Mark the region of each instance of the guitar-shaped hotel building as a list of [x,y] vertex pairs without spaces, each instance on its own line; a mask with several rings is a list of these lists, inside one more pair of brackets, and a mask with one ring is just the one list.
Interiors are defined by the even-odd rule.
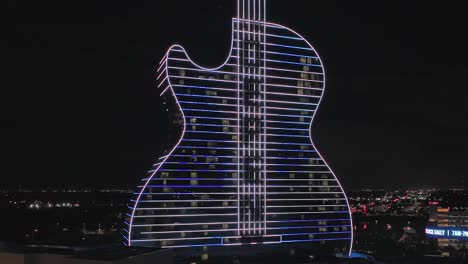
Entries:
[[328,245],[338,251],[349,254],[352,247],[352,222],[347,198],[338,180],[312,142],[311,125],[322,98],[325,86],[325,71],[319,56],[310,43],[297,33],[282,25],[266,22],[266,0],[238,0],[238,14],[232,23],[232,47],[224,64],[216,68],[204,68],[194,63],[182,46],[175,45],[170,48],[157,66],[158,87],[173,123],[167,150],[141,182],[131,203],[126,223],[125,243],[130,246],[185,249],[250,247],[259,249],[273,245],[292,248],[311,248]]

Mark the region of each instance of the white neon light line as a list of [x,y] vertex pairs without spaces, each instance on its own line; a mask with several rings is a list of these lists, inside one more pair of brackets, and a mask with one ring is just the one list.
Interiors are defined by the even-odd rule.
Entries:
[[[237,163],[233,163],[213,162],[167,162],[164,164],[171,164],[175,165],[183,163],[185,165],[208,165],[227,166],[232,166],[237,165]],[[304,164],[299,163],[281,164],[276,164],[273,163],[269,164],[265,164],[268,166],[284,166],[305,167],[327,167],[326,165],[322,165]],[[165,178],[160,179],[163,180],[175,180],[177,179]],[[184,180],[191,179],[189,178],[184,178]],[[204,179],[198,178],[196,179],[200,180]],[[215,179],[210,179],[213,180],[217,180]],[[323,180],[321,179],[316,179],[319,180]],[[293,180],[295,179],[290,179]]]
[[222,110],[218,111],[213,110],[197,109],[189,108],[185,108],[185,110],[195,112],[208,112],[219,113],[236,114],[236,112],[232,111],[226,111]]
[[295,86],[280,84],[273,84],[269,83],[266,85],[276,87],[289,88],[287,87],[291,88],[302,89],[308,90],[312,90],[323,91],[323,88],[306,87],[300,86]]
[[329,211],[311,212],[298,212],[293,211],[289,212],[270,212],[266,214],[269,215],[285,215],[292,214],[290,215],[303,214],[338,214],[346,212],[347,211]]
[[313,49],[305,47],[294,46],[288,45],[284,45],[272,43],[266,43],[266,45],[270,46],[283,47],[281,48],[297,49],[304,50],[313,51]]
[[306,178],[300,179],[294,178],[296,179],[270,179],[267,181],[308,181],[313,182],[326,181],[333,182],[337,180],[332,179],[314,179]]
[[281,137],[292,138],[290,137],[299,138],[305,138],[308,136],[296,135],[292,135],[276,134],[265,134],[268,136],[277,137]]
[[161,72],[158,76],[156,80],[158,81],[165,72],[166,71],[161,71]]
[[333,188],[337,188],[340,186],[325,186],[319,185],[321,186],[307,185],[267,185],[267,188],[301,188]]
[[184,85],[180,85],[174,84],[173,87],[182,87],[198,89],[209,90],[214,90],[229,91],[234,92],[237,90],[233,89],[226,88],[214,87],[198,86]]
[[[210,127],[225,128],[223,127],[232,128],[237,128],[237,126],[233,125],[222,125],[218,124],[204,123],[189,123],[187,124],[191,126],[204,127]],[[224,141],[223,139],[223,143],[224,142],[234,143],[238,141]],[[210,140],[207,142],[219,142],[216,140]],[[203,139],[198,139],[198,141],[203,141]],[[196,140],[195,138],[194,141]]]
[[[312,82],[323,83],[323,81],[319,80],[306,79],[302,78],[295,78],[283,76],[265,75],[263,76],[267,78],[286,80],[301,81],[308,82]],[[265,65],[265,69],[275,70],[280,71],[292,71],[292,72],[308,74],[313,75],[324,75],[321,73],[314,72],[308,71],[298,71],[285,69],[279,68],[267,68]],[[188,71],[192,70],[193,71],[201,71],[206,72],[206,70],[201,70],[186,68],[176,67],[172,67],[172,69],[184,69]],[[226,75],[235,75],[235,73],[229,72],[223,72],[216,72],[218,73],[222,73]],[[199,80],[207,80],[205,79],[196,79]],[[242,75],[244,74],[239,74]]]
[[187,214],[169,215],[151,215],[133,216],[136,218],[147,218],[145,217],[154,218],[161,218],[180,217],[207,217],[211,216],[222,217],[226,217],[236,215],[235,213],[220,213],[218,214]]
[[[264,99],[263,105],[264,123],[263,121],[264,129],[263,138],[264,142],[264,146],[263,153],[264,157],[263,172],[263,194],[264,192],[263,199],[263,235],[267,235],[267,195],[267,190],[266,188],[268,175],[267,172],[267,135],[266,137],[267,129],[267,125],[266,104],[267,98],[266,91],[267,93],[266,77],[265,77],[263,83],[263,101]],[[266,56],[267,52],[266,45],[266,38],[264,35],[264,41],[263,50],[264,54],[263,59],[263,72],[265,76],[267,74],[266,69]],[[264,22],[263,26],[264,34],[268,33],[267,32],[266,27],[266,19],[267,13],[266,4],[266,0],[263,1],[264,15],[263,22]]]
[[308,123],[304,122],[299,122],[285,121],[269,120],[266,121],[269,123],[280,123],[291,124],[304,125],[308,125],[309,127],[310,123],[306,122]]
[[[193,62],[189,59],[174,58],[170,58],[167,60],[173,61],[188,62],[192,63],[193,65]],[[223,66],[230,66],[235,67],[238,65],[232,64],[226,64]],[[172,52],[178,52],[185,53],[185,51],[172,50],[174,51]],[[231,56],[229,59],[233,58],[235,56]]]
[[[323,158],[322,156],[314,144],[311,132],[309,132],[310,138],[310,140],[315,150],[317,150],[317,153],[322,160],[328,167],[332,175],[340,186],[341,191],[344,196],[346,200],[346,203],[348,207],[348,211],[350,222],[350,230],[353,230],[353,222],[349,204],[349,200],[340,182],[331,168]],[[323,65],[323,63],[318,53],[308,41],[299,34],[293,30],[286,27],[284,27],[302,38],[312,49],[315,54],[317,54],[318,60],[319,60],[321,65]],[[351,256],[353,244],[354,237],[353,236],[353,232],[351,232],[351,236],[348,255]],[[324,68],[322,67],[324,78],[325,81],[326,79],[326,73]],[[316,111],[312,117],[312,121],[315,119],[316,115]],[[326,83],[324,80],[324,85],[323,90],[325,90]],[[281,25],[271,23],[271,24],[276,26],[280,26]],[[320,103],[323,98],[322,96],[319,103]],[[310,126],[312,126],[312,122],[311,122]]]
[[178,96],[183,97],[191,97],[206,98],[215,100],[220,99],[232,100],[236,100],[236,98],[229,97],[217,96],[200,95],[196,94],[191,94],[179,93]]
[[[296,62],[292,61],[280,60],[268,59],[265,61],[269,62],[283,64],[299,65],[303,66],[316,67],[320,67],[321,65],[305,63]],[[314,80],[309,80],[312,81]],[[305,79],[304,81],[306,81]]]
[[[219,239],[219,237],[195,237],[191,238],[169,238],[159,239],[141,240],[133,240],[136,242],[150,242],[167,241],[173,241],[190,240],[204,240],[215,239]],[[189,245],[185,246],[188,247],[189,247]]]
[[[252,233],[251,232],[250,225],[250,210],[248,210],[248,234]],[[248,143],[249,141],[248,148],[248,153],[249,157],[251,154],[250,143],[251,139],[249,134],[248,139]],[[250,20],[250,0],[248,0],[248,20]],[[249,41],[248,47],[249,47],[248,53],[248,57],[249,63],[251,59],[250,56],[250,43]],[[248,191],[249,201],[250,199],[250,184],[248,184]],[[251,117],[250,110],[250,105],[248,108],[248,115],[249,119]],[[251,32],[250,28],[251,24],[249,22],[248,27],[248,31]],[[248,40],[250,40],[250,34],[248,34]],[[248,72],[250,75],[250,68],[248,68]],[[249,206],[250,208],[250,205]]]
[[275,195],[282,195],[286,194],[290,195],[303,194],[343,194],[340,192],[298,192],[294,191],[296,192],[267,192],[268,194]]
[[175,76],[172,78],[179,79],[186,79],[202,81],[212,81],[216,82],[231,83],[237,83],[237,81],[221,79],[207,78],[192,77],[184,76]]
[[[207,158],[237,158],[237,156],[219,156],[207,155],[199,154],[196,154],[192,155],[172,155],[172,157],[188,157]],[[320,161],[322,159],[312,158],[301,158],[275,157],[267,157],[267,159],[275,159],[294,160],[318,160]],[[268,144],[279,144],[277,143],[273,143],[269,142]],[[302,145],[304,144],[300,144],[298,142],[297,145]],[[292,143],[292,144],[296,144],[296,143]]]
[[[346,200],[343,198],[310,198],[305,201],[329,201],[342,200]],[[280,201],[278,202],[287,201],[304,201],[304,199],[297,199],[285,198],[282,198],[278,199],[268,199],[268,201],[273,201],[271,202]]]
[[[149,185],[150,188],[155,188],[153,189],[160,188],[171,188],[194,189],[199,189],[214,188],[229,189],[234,188],[237,186],[235,185],[207,185],[190,185],[172,184],[173,185],[167,184],[162,184],[160,185]],[[167,170],[162,170],[165,171],[169,171]],[[140,187],[142,186],[137,186]]]
[[[274,173],[285,173],[283,172],[294,173],[321,173],[325,174],[326,173],[331,173],[328,171],[311,171],[313,172],[305,171],[288,171],[280,170],[282,171],[278,170],[271,170],[267,172]],[[286,151],[288,150],[284,150],[282,151]]]
[[[312,49],[305,47],[293,45],[286,45],[282,44],[274,43],[265,42],[266,45],[270,46],[274,46],[283,48],[294,49],[301,50],[312,51]],[[237,40],[236,38],[235,40]]]
[[167,80],[168,76],[166,75],[164,79],[161,81],[160,80],[160,84],[156,87],[159,88],[163,85],[166,80]]
[[[293,111],[310,112],[315,112],[316,110],[305,109],[295,108],[289,108],[273,107],[266,107],[266,109],[275,110]],[[299,130],[303,131],[305,129],[296,129],[294,130]],[[316,105],[315,103],[314,105]]]
[[[195,112],[205,112],[220,113],[233,114],[237,113],[233,111],[225,111],[221,110],[217,111],[213,110],[197,109],[191,108],[185,108],[185,110]],[[266,115],[269,116],[279,117],[294,118],[310,118],[309,116],[295,115],[288,115],[267,113]]]
[[[164,164],[174,164],[195,165],[209,165],[226,166],[230,166],[237,165],[237,163],[221,162],[167,162]],[[296,166],[311,167],[328,167],[325,165],[315,164],[317,165],[311,164],[296,163],[280,164],[271,163],[265,165],[272,166],[291,166],[298,167]],[[171,178],[162,178],[165,180],[171,180]],[[189,178],[184,178],[184,180],[187,179],[191,179]],[[199,179],[203,179],[201,178],[196,178]],[[319,180],[323,180],[321,179],[316,179]]]
[[290,96],[294,97],[311,98],[319,98],[322,96],[307,95],[303,95],[287,93],[273,92],[268,92],[265,94],[273,95]]
[[286,56],[295,57],[306,58],[317,59],[317,56],[313,56],[300,54],[297,54],[281,52],[267,51],[267,54],[281,55]]
[[[187,130],[186,133],[199,134],[223,134],[230,135],[237,134],[234,132],[227,132],[209,131],[205,131],[201,130],[191,131]],[[285,137],[292,138],[290,137],[297,138],[307,138],[307,136],[300,135],[282,134],[275,134],[269,133],[271,134],[266,134],[267,136],[278,137]],[[204,140],[200,140],[201,143]],[[255,144],[254,142],[253,144]]]
[[[216,239],[220,239],[219,235],[218,237],[203,237],[185,238],[174,238],[160,239],[142,240],[134,240],[137,241],[142,242],[157,241],[161,241],[168,240],[172,241],[185,240],[203,240]],[[226,236],[222,238],[231,239],[238,239],[242,237],[240,236]],[[280,237],[280,235],[267,235],[263,237]],[[225,244],[228,245],[235,245],[233,244]]]
[[[243,203],[242,212],[242,234],[246,234],[245,221],[245,182],[243,177],[242,181],[242,205]],[[245,104],[242,104],[242,129],[244,129],[245,124],[244,119],[246,115],[245,112]],[[243,52],[242,64],[238,64],[243,66],[242,67],[242,77],[244,80],[245,76],[245,69],[244,65],[245,61],[244,53]],[[246,151],[244,142],[245,140],[245,136],[243,136],[242,139],[242,155],[244,156],[246,155]],[[242,32],[242,38],[245,39],[245,32]],[[242,170],[242,174],[244,178],[245,176],[245,172],[246,171]],[[245,17],[245,8],[243,8],[243,17]],[[242,45],[243,49],[245,47],[245,43],[243,42],[242,41]],[[242,27],[244,28],[246,24],[242,23]],[[244,6],[245,6],[245,2],[243,1]],[[240,43],[241,43],[239,39],[238,41]],[[243,91],[242,96],[244,93]]]
[[[270,100],[253,100],[256,101],[270,103],[267,105],[278,104],[292,104],[298,106],[306,106],[304,105],[311,106],[316,106],[319,104],[315,103],[306,103],[290,101],[291,102],[286,101],[272,100],[268,99]],[[305,111],[314,111],[316,110],[311,110],[308,108],[296,108],[294,109],[299,109]],[[296,96],[299,97],[301,96]],[[309,124],[308,122],[307,125]]]
[[307,208],[312,207],[310,208],[323,207],[342,207],[346,206],[346,204],[334,205],[314,205],[310,204],[308,205],[279,205],[273,206],[271,205],[267,207],[270,208]]
[[[218,199],[216,200],[143,200],[139,202],[144,203],[185,203],[198,202],[202,202],[204,203],[209,202],[233,202],[237,200],[229,199]],[[133,201],[135,200],[130,200]]]
[[310,71],[306,71],[294,70],[281,68],[273,67],[268,67],[265,69],[275,71],[287,72],[300,73],[310,74],[319,75],[324,75],[323,73]]
[[226,120],[235,121],[238,119],[232,118],[227,118],[221,117],[223,118],[218,117],[214,117],[198,116],[188,116],[188,115],[185,117],[190,118],[196,118],[201,120],[205,119],[210,120]]
[[[300,38],[291,37],[282,35],[272,34],[264,34],[266,36],[271,37],[286,38],[290,39],[301,40]],[[235,32],[251,34],[253,33],[248,31],[242,30],[234,30]],[[262,34],[263,33],[260,33],[258,34]],[[255,21],[257,21],[256,19]]]
[[161,96],[163,96],[170,88],[169,84],[168,87],[166,87],[160,95]]
[[191,101],[180,101],[181,104],[187,104],[204,105],[210,105],[217,106],[232,107],[236,107],[236,105],[232,104],[227,104],[217,103],[207,102]]
[[209,230],[203,229],[205,230],[194,230],[176,231],[166,231],[148,232],[141,232],[141,234],[170,234],[187,233],[203,233],[207,232],[209,233],[226,232],[230,232],[238,230],[236,229],[217,229]]
[[[236,141],[232,141],[226,140],[227,141],[219,140],[209,140],[193,139],[185,139],[182,141],[187,142],[207,142],[224,143],[236,143]],[[207,125],[203,125],[204,128]],[[177,163],[179,163],[178,161]]]
[[[192,71],[199,72],[208,73],[212,73],[212,71],[204,69],[193,68],[183,67],[170,66],[168,67],[169,69],[180,70]],[[217,74],[233,75],[234,76],[237,74],[233,72],[221,71],[216,71]],[[236,57],[237,59],[237,56]]]
[[210,222],[208,223],[179,223],[161,224],[147,224],[135,225],[133,226],[144,227],[150,226],[152,227],[156,227],[173,226],[188,226],[207,225],[221,225],[226,224],[230,225],[232,224],[236,224],[236,222]]
[[299,81],[310,82],[314,82],[323,83],[323,81],[317,80],[310,80],[302,78],[295,78],[279,76],[274,76],[266,75],[266,78],[271,79],[275,79],[288,80]]
[[319,222],[324,221],[332,222],[339,221],[349,221],[349,219],[339,218],[327,218],[329,217],[322,219],[317,218],[311,219],[305,219],[301,220],[297,219],[289,220],[269,220],[268,223],[276,223],[274,224],[281,223],[291,224],[300,223]]
[[[259,101],[271,103],[289,104],[300,105],[310,105],[315,106],[318,104],[314,103],[306,103],[295,101],[284,101],[276,100],[272,100],[268,99],[270,100],[257,100]],[[306,124],[309,125],[309,123]]]
[[137,208],[136,210],[142,211],[149,210],[154,211],[175,210],[197,210],[201,209],[206,210],[214,210],[225,209],[229,209],[236,208],[233,206],[222,206],[220,207],[178,207],[156,208]]
[[[196,192],[192,192],[190,193],[177,193],[175,194],[182,195],[225,195],[227,196],[236,194],[237,193],[231,192],[215,193],[211,192],[207,193]],[[151,192],[146,192],[142,194],[149,195],[172,195],[175,193],[165,193],[159,192],[155,193]],[[136,194],[138,194],[137,192]]]
[[[164,61],[164,63],[163,63],[158,67],[157,72],[159,72],[167,63],[167,57]],[[168,53],[167,52],[165,56],[167,56]]]
[[[314,153],[317,151],[313,150],[309,150],[291,149],[266,149],[267,151],[284,152],[299,152],[310,153]],[[225,147],[204,147],[186,146],[181,146],[181,148],[192,149],[207,149],[226,150],[234,150],[237,148]]]
[[164,64],[166,59],[168,55],[168,53],[166,53],[162,58],[159,63],[158,65]]

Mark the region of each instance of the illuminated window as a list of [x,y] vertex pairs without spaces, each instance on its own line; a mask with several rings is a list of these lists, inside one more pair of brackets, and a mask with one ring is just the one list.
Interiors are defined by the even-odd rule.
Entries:
[[219,158],[215,157],[208,157],[207,159],[206,157],[206,162],[209,163],[214,162],[218,162],[219,160]]
[[209,141],[210,142],[206,142],[207,147],[215,147],[219,144],[216,142]]

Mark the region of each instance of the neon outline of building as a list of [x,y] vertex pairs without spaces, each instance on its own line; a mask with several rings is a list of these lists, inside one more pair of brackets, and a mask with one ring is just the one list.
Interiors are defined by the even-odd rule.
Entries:
[[351,254],[353,240],[351,215],[348,200],[339,181],[312,142],[311,126],[324,92],[326,76],[321,59],[311,44],[293,30],[277,24],[266,22],[266,0],[238,0],[238,15],[233,20],[232,46],[226,62],[218,68],[205,68],[195,64],[181,46],[175,45],[170,48],[159,64],[157,74],[158,86],[172,120],[174,132],[168,142],[168,149],[144,178],[132,201],[124,235],[127,245],[170,248],[208,247],[279,244],[310,244],[331,243],[336,249]]

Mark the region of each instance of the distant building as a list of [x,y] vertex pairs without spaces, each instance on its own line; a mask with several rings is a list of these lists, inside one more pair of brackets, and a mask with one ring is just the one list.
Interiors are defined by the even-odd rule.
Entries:
[[468,208],[457,208],[457,209],[449,207],[445,208],[437,206],[437,203],[432,203],[429,208],[430,215],[428,227],[426,229],[426,233],[428,237],[437,239],[437,244],[440,250],[444,253],[448,253],[450,248],[457,250],[468,248]]

